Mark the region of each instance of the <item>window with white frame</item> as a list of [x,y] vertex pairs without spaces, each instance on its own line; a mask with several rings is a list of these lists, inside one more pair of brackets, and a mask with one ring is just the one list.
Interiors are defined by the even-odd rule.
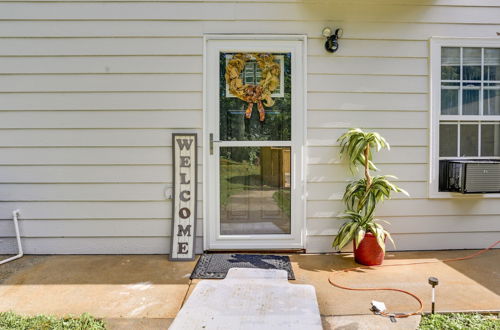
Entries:
[[[262,77],[262,73],[256,61],[253,59],[246,62],[244,70],[241,72],[240,76],[244,84],[258,85],[258,84]],[[284,81],[285,71],[285,64],[284,55],[275,55],[275,60],[280,66],[280,78],[279,83],[275,91],[270,95],[274,98],[280,97],[284,97],[284,85],[280,82]],[[229,85],[226,85],[226,93],[227,97],[236,97],[229,92]],[[226,65],[232,57],[231,55],[226,55]]]
[[434,183],[434,193],[441,190],[437,184],[441,178],[443,161],[452,160],[500,159],[500,39],[486,41],[479,39],[472,40],[462,39],[445,39],[431,42],[432,109],[433,113],[432,118],[433,139],[432,153],[433,167],[432,176]]

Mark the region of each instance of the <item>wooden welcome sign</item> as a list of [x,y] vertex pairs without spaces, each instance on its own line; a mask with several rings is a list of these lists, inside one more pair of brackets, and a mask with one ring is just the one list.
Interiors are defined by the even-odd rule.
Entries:
[[170,260],[193,260],[195,256],[196,216],[197,215],[196,208],[197,193],[196,189],[197,179],[197,134],[172,134],[173,166],[173,180],[174,184],[173,201],[173,207]]

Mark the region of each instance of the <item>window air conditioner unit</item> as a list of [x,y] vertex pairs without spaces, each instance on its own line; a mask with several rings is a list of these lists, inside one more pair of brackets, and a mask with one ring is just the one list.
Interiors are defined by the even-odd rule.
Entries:
[[479,194],[492,193],[500,193],[500,161],[490,160],[449,160],[447,161],[441,161],[440,191],[445,191],[458,192],[464,194],[470,194],[475,193]]

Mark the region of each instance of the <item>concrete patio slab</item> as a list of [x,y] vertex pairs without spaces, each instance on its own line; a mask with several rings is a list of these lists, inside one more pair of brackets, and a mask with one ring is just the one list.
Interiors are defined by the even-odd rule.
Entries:
[[[166,328],[178,312],[186,296],[190,294],[200,280],[189,281],[189,275],[197,262],[169,262],[165,255],[103,255],[60,256],[28,256],[0,266],[0,311],[12,310],[24,314],[47,314],[60,315],[90,313],[99,318],[104,318],[110,329],[155,329]],[[408,289],[422,298],[428,312],[431,290],[427,282],[428,276],[437,276],[440,281],[437,290],[437,311],[500,310],[500,250],[492,250],[473,259],[462,261],[397,267],[375,268],[341,274],[335,277],[338,282],[352,287],[370,287],[381,286]],[[371,300],[384,301],[390,311],[401,312],[414,310],[418,306],[414,300],[402,294],[393,292],[354,292],[333,288],[327,281],[333,271],[356,266],[351,255],[290,255],[296,279],[290,284],[311,284],[315,287],[324,327],[350,329],[356,321],[360,330],[365,322],[387,322],[385,318],[373,316],[369,310]],[[454,251],[401,252],[388,254],[386,264],[415,262],[446,259],[468,255],[476,251]],[[350,320],[355,315],[359,321]]]
[[[169,262],[165,256],[135,256],[56,256],[36,257],[44,260],[32,264],[30,255],[4,266],[18,269],[17,271],[2,280],[0,287],[0,296],[4,297],[0,302],[0,311],[12,310],[27,315],[42,313],[61,316],[69,314],[80,314],[85,311],[99,318],[172,318],[177,314],[188,288],[189,275],[196,262]],[[29,264],[24,268],[13,263]]]
[[[437,262],[428,264],[392,267],[375,267],[361,270],[335,274],[334,280],[340,284],[351,287],[388,287],[401,289],[409,291],[420,297],[424,302],[424,311],[430,311],[431,289],[427,279],[431,276],[437,277],[441,282],[436,288],[436,307],[438,311],[495,311],[500,310],[500,298],[497,292],[500,281],[500,250],[494,250],[470,260],[445,263],[438,260],[470,255],[473,251],[456,251],[410,252],[389,253],[384,264],[387,265],[433,261]],[[343,290],[332,286],[327,282],[333,271],[359,266],[353,260],[352,254],[342,255],[292,255],[291,258],[296,279],[295,283],[307,283],[316,286],[321,315],[333,315],[372,314],[369,308],[372,300],[384,301],[389,311],[398,312],[410,312],[418,309],[418,303],[411,297],[401,293],[386,291],[368,291],[364,292]]]
[[172,318],[162,318],[158,319],[152,318],[108,318],[104,320],[107,330],[137,329],[152,330],[165,330],[169,328],[174,319]]

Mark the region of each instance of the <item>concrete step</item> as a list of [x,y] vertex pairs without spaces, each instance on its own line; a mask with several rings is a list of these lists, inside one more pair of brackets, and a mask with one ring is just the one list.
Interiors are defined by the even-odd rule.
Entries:
[[275,270],[231,268],[224,280],[203,280],[199,282],[191,295],[176,317],[169,330],[207,329],[274,329],[298,329],[322,330],[321,320],[314,286],[308,285],[290,284],[287,279],[287,272],[283,270]]

